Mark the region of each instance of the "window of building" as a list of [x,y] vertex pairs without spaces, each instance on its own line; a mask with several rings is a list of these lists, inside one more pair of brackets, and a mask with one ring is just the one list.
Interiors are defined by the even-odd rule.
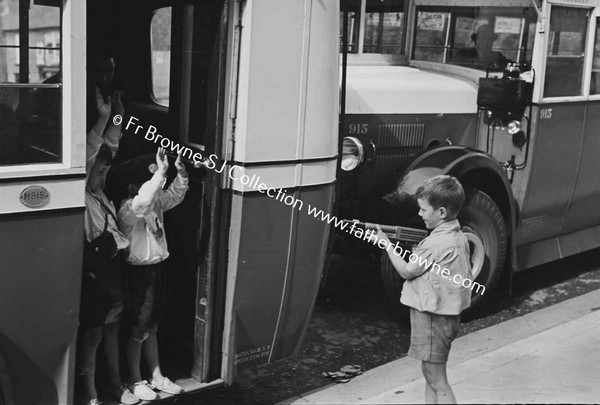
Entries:
[[[33,163],[55,163],[62,162],[62,78],[60,73],[61,57],[61,41],[60,32],[62,9],[58,6],[42,5],[26,0],[12,0],[1,3],[0,19],[0,166],[28,164]],[[49,42],[46,34],[52,31],[52,37]],[[45,53],[51,53],[53,58],[44,58]]]
[[582,85],[584,65],[587,27],[589,10],[584,9],[553,6],[551,10],[550,29],[548,36],[548,42],[544,91],[544,97],[551,97],[574,96],[582,95]]
[[164,106],[169,106],[170,61],[171,57],[171,33],[172,7],[165,7],[156,11],[151,22],[151,58],[152,80],[152,89],[154,98],[157,103]]

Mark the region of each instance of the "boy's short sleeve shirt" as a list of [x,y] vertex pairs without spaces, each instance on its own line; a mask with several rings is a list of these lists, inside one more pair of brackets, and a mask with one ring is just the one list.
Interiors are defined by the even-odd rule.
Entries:
[[408,257],[406,271],[410,273],[415,277],[405,281],[400,302],[421,311],[443,315],[457,315],[470,305],[471,289],[461,285],[465,279],[472,281],[469,248],[468,241],[460,229],[460,224],[456,219],[437,226],[429,236],[422,241],[414,250],[412,255]]

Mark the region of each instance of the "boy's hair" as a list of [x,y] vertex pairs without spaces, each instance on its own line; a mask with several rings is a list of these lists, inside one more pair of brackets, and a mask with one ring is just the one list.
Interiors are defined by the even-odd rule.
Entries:
[[447,175],[438,175],[423,182],[416,192],[416,197],[426,200],[435,210],[444,207],[448,212],[448,216],[454,218],[460,211],[465,199],[465,195],[463,187],[455,177]]
[[112,164],[113,159],[112,152],[109,147],[105,144],[102,144],[99,149],[97,156],[96,155],[95,163],[102,163],[108,166]]

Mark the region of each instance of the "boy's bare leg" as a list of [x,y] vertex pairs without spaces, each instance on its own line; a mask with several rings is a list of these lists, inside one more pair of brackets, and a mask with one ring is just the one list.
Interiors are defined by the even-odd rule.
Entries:
[[158,347],[157,336],[158,324],[154,324],[149,331],[149,335],[148,339],[144,343],[143,348],[144,358],[149,369],[151,373],[152,381],[161,381],[164,377],[162,374],[159,363],[159,352]]
[[129,381],[132,383],[138,382],[142,380],[140,368],[141,355],[142,349],[142,340],[131,337],[127,341],[125,350],[126,360],[129,376]]
[[119,344],[118,340],[119,326],[119,322],[114,322],[104,326],[103,331],[103,347],[105,355],[108,372],[108,379],[109,387],[113,389],[118,389],[122,384],[119,367]]
[[427,383],[431,388],[435,396],[435,403],[440,404],[455,404],[456,400],[453,392],[448,382],[446,372],[446,367],[447,363],[435,363],[423,361],[422,364],[422,370]]
[[95,386],[96,352],[102,338],[102,327],[98,327],[96,328],[92,328],[82,331],[82,336],[77,357],[78,368],[79,372],[78,378],[80,383],[81,395],[81,399],[85,402],[97,397]]
[[426,403],[429,404],[435,404],[437,403],[436,396],[435,392],[429,383],[426,380],[425,389],[425,395]]

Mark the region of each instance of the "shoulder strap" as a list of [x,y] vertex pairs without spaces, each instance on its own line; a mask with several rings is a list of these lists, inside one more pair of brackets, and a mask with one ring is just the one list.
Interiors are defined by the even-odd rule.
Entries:
[[106,223],[107,221],[108,214],[110,214],[113,218],[116,225],[118,222],[118,221],[116,217],[113,213],[110,207],[105,204],[101,199],[92,193],[90,193],[101,205],[103,207],[106,209],[105,216],[106,214]]
[[104,234],[107,230],[108,226],[108,215],[109,214],[105,213],[105,223],[103,231]]

